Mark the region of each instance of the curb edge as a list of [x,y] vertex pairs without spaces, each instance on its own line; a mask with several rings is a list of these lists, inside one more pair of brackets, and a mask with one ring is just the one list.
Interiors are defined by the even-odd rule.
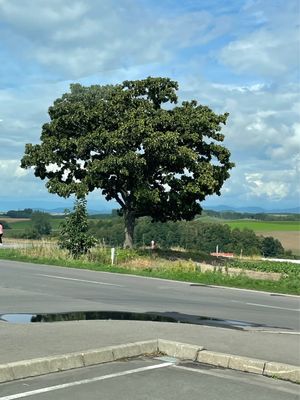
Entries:
[[293,365],[263,360],[242,356],[216,352],[206,350],[203,346],[196,345],[161,339],[144,341],[100,348],[48,357],[18,361],[0,365],[0,383],[10,382],[16,380],[89,366],[145,355],[152,355],[159,352],[180,359],[200,362],[210,365],[223,367],[244,372],[252,373],[274,378],[290,381],[296,383],[300,383],[300,367]]

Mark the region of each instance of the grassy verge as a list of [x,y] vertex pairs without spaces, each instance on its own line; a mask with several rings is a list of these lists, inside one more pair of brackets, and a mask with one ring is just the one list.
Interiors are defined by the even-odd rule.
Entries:
[[[56,248],[44,246],[33,246],[32,248],[20,249],[1,249],[0,254],[0,259],[12,260],[67,267],[119,273],[161,278],[173,280],[186,281],[198,284],[211,285],[220,285],[224,286],[290,294],[296,294],[300,295],[300,266],[296,266],[291,264],[284,265],[253,260],[245,263],[241,261],[231,262],[227,264],[231,267],[241,268],[241,274],[234,276],[217,271],[200,272],[195,261],[204,261],[209,262],[211,257],[201,253],[193,253],[189,254],[169,251],[165,252],[159,252],[152,256],[146,251],[128,251],[118,250],[117,265],[111,266],[109,249],[97,249],[90,254],[82,257],[76,260],[71,258],[64,252]],[[278,281],[254,279],[247,276],[243,273],[243,268],[267,271],[285,272],[283,277]]]

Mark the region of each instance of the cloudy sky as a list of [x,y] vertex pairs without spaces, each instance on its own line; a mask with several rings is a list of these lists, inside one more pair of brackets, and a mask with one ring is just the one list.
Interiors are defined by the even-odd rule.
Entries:
[[[71,206],[72,202],[47,193],[44,182],[34,177],[32,171],[22,170],[19,166],[25,143],[38,143],[42,124],[48,120],[47,110],[54,100],[68,90],[70,82],[79,82],[86,85],[96,84],[119,83],[126,79],[141,79],[150,75],[169,77],[180,82],[179,100],[194,99],[220,113],[229,111],[230,117],[224,132],[226,136],[225,144],[231,151],[236,167],[223,188],[221,197],[215,196],[209,197],[204,206],[225,204],[233,206],[259,206],[269,209],[299,206],[300,192],[299,182],[300,156],[300,89],[299,70],[300,65],[299,38],[300,13],[298,0],[28,0],[0,0],[0,210],[30,207],[50,208]],[[89,207],[100,210],[115,207],[102,198],[99,191],[89,195]]]

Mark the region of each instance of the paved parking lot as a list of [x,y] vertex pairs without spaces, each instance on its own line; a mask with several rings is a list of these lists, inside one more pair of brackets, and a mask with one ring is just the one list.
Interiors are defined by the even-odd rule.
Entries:
[[79,369],[16,381],[0,385],[0,400],[28,399],[37,400],[55,400],[59,399],[86,400],[100,399],[111,400],[115,399],[130,400],[152,399],[167,400],[187,399],[192,400],[235,399],[262,400],[294,400],[299,399],[300,386],[291,383],[236,371],[222,369],[190,362],[186,363],[166,357],[157,359],[149,358],[140,358],[104,364],[92,367]]

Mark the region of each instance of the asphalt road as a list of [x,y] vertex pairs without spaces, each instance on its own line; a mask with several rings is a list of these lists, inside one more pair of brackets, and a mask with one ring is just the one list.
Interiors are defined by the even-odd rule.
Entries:
[[260,325],[257,329],[299,331],[299,309],[300,301],[298,297],[223,288],[218,288],[171,281],[90,271],[1,260],[0,265],[0,314],[13,313],[42,313],[74,311],[109,311],[158,312],[164,315],[174,315],[178,317],[191,319],[202,316],[227,320],[237,320]]
[[1,385],[0,400],[12,400],[22,398],[46,400],[58,399],[71,400],[113,399],[132,400],[148,399],[173,400],[185,399],[194,400],[202,399],[211,400],[219,399],[228,400],[244,398],[248,400],[294,400],[299,399],[299,385],[250,374],[242,373],[237,371],[220,369],[191,363],[175,363],[162,360],[144,359],[135,359],[125,362],[116,362],[93,367],[53,374],[36,378],[32,378]]

